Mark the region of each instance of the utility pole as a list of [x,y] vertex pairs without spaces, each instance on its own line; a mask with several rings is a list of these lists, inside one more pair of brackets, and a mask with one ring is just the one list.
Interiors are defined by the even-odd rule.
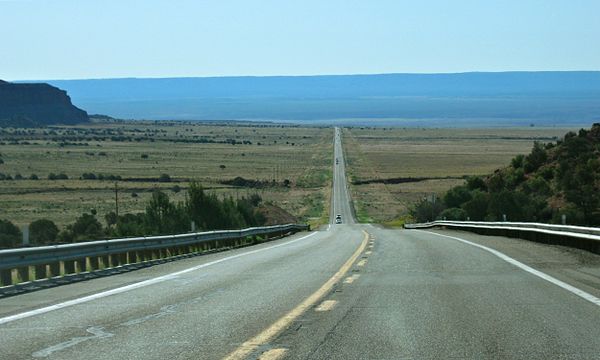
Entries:
[[435,221],[435,209],[436,197],[436,193],[432,193],[431,197],[431,201],[432,205],[431,204],[432,216],[432,221]]
[[119,213],[118,202],[118,184],[119,183],[115,182],[115,207],[116,221],[118,222]]

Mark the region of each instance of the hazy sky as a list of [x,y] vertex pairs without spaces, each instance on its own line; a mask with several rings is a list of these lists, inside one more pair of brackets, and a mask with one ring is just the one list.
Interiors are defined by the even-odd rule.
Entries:
[[252,75],[285,75],[420,72],[499,71],[516,70],[600,70],[600,0],[364,0],[221,0],[201,1],[179,0],[0,0],[0,79],[61,79],[84,78]]

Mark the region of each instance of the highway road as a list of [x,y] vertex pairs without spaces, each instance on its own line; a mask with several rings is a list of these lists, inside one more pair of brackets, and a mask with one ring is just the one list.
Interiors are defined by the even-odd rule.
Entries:
[[354,224],[355,220],[351,208],[349,199],[350,199],[346,177],[344,156],[341,139],[341,128],[335,128],[334,133],[334,165],[333,174],[333,192],[330,216],[330,223],[334,225],[336,215],[341,215],[342,220],[342,224]]
[[0,358],[5,359],[351,359],[445,359],[449,358],[600,359],[600,289],[600,257],[581,251],[498,237],[484,237],[463,232],[384,229],[370,224],[356,224],[351,213],[345,179],[341,139],[337,129],[335,135],[334,174],[332,214],[342,214],[343,223],[255,246],[177,261],[127,273],[24,294],[0,300]]

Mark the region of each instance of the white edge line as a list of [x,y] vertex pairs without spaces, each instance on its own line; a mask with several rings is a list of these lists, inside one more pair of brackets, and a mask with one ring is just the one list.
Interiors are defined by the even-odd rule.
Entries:
[[[525,231],[555,235],[564,236],[587,239],[596,240],[600,240],[600,235],[596,235],[592,234],[571,232],[546,229],[529,227],[502,226],[504,225],[488,225],[466,224],[440,224],[440,226],[459,227],[473,228],[494,229],[504,230],[521,231]],[[406,229],[421,229],[430,228],[433,226],[424,226],[422,227],[410,227]]]
[[421,230],[416,230],[423,232],[459,241],[479,248],[491,253],[496,256],[505,261],[529,273],[549,282],[562,288],[600,307],[600,298],[597,297],[571,285],[542,272],[530,267],[498,251],[479,244],[475,243],[456,237],[440,234],[433,232]]
[[162,282],[176,277],[180,275],[223,262],[245,256],[283,246],[289,245],[307,238],[318,233],[314,232],[300,238],[283,243],[234,255],[206,263],[186,269],[169,274],[150,279],[98,293],[52,305],[1,318],[0,319],[0,325],[14,321],[26,318],[56,310],[76,305],[117,294]]

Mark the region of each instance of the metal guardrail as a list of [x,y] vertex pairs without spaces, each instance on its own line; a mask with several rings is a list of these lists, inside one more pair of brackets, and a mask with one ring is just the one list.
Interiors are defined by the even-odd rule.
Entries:
[[600,228],[549,224],[521,222],[485,222],[463,221],[434,221],[434,222],[415,224],[405,224],[405,229],[420,229],[438,227],[468,231],[484,235],[496,235],[519,238],[550,244],[560,245],[578,248],[600,254]]
[[227,248],[241,247],[299,231],[309,230],[309,226],[301,224],[288,224],[284,225],[250,228],[239,230],[211,231],[207,232],[173,235],[116,239],[50,246],[30,247],[4,250],[0,250],[0,288],[35,281],[59,278],[64,276],[120,267],[132,264],[137,264],[189,254]]

